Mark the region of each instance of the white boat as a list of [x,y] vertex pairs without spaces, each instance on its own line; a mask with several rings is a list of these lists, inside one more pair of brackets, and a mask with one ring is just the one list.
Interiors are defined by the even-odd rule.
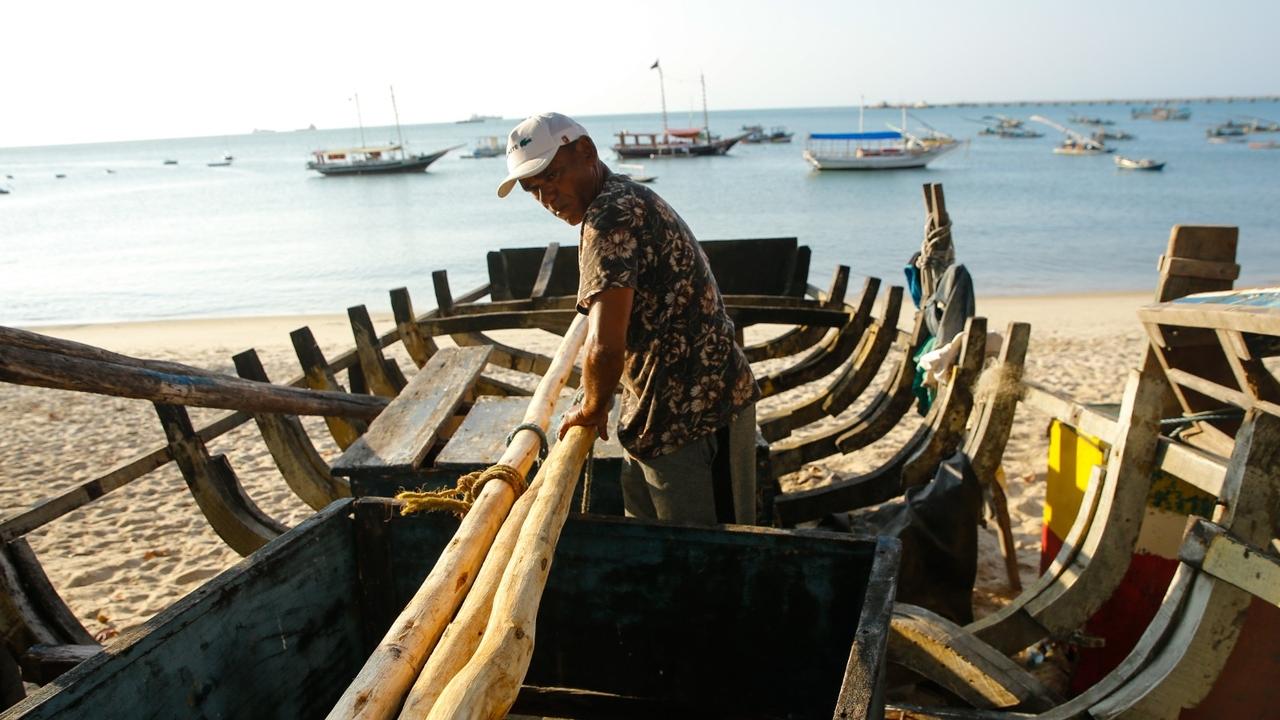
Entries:
[[907,114],[904,107],[901,129],[890,125],[890,131],[863,132],[863,109],[859,109],[859,133],[812,133],[808,135],[803,158],[817,170],[881,170],[923,168],[934,159],[959,146],[955,138],[927,126],[924,136],[911,135],[906,129]]
[[471,153],[463,156],[463,158],[476,159],[500,157],[505,155],[505,144],[502,139],[496,136],[485,136],[477,138],[475,145]]
[[406,151],[393,89],[391,87],[390,95],[399,142],[378,146],[364,145],[364,131],[358,94],[354,95],[361,142],[361,147],[316,150],[312,152],[313,159],[306,164],[307,169],[314,170],[325,176],[367,175],[424,172],[427,167],[450,151],[463,146],[457,145],[430,153],[413,154]]
[[808,136],[803,158],[818,170],[869,170],[923,168],[931,161],[958,146],[957,141],[929,143],[898,131],[846,133],[812,133]]
[[1121,169],[1136,170],[1159,171],[1163,169],[1165,165],[1164,162],[1146,158],[1142,159],[1136,159],[1118,155],[1113,158],[1116,166]]
[[644,166],[640,164],[632,164],[620,163],[615,166],[620,172],[629,176],[634,181],[640,183],[653,183],[658,177],[654,176],[646,175]]

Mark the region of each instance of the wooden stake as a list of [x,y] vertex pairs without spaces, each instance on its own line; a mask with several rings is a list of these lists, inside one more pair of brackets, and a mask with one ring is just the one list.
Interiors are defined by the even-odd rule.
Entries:
[[[466,595],[486,554],[515,499],[514,491],[507,483],[498,481],[486,483],[455,535],[420,588],[388,631],[363,668],[327,717],[331,720],[351,718],[380,719],[394,717],[441,634]],[[526,413],[526,421],[537,422],[546,431],[553,410],[586,335],[585,316],[579,315],[570,326],[547,374],[543,377]],[[539,439],[531,431],[517,434],[499,462],[514,467],[526,476],[539,449]]]

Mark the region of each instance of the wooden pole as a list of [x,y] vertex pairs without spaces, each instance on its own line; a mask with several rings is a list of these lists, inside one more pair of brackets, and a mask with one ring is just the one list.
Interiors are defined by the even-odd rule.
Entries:
[[[515,499],[514,491],[506,482],[487,482],[453,538],[420,588],[401,613],[355,679],[327,717],[331,720],[354,718],[368,720],[394,717],[431,651],[466,595],[496,535]],[[525,418],[546,430],[552,413],[586,335],[585,316],[579,315],[572,323],[529,405]],[[540,441],[531,431],[517,434],[498,463],[514,467],[526,476],[537,454]]]
[[475,654],[444,689],[428,716],[430,720],[495,720],[506,716],[515,700],[528,668],[534,646],[536,617],[560,533],[568,513],[577,479],[595,439],[595,429],[576,426],[556,446],[538,474],[537,480],[541,485],[518,536],[511,560],[497,590],[490,619]]
[[142,399],[168,404],[241,410],[249,412],[374,418],[387,404],[386,399],[354,396],[347,393],[318,391],[251,381],[174,363],[134,358],[81,344],[10,328],[0,328],[0,381],[60,389]]

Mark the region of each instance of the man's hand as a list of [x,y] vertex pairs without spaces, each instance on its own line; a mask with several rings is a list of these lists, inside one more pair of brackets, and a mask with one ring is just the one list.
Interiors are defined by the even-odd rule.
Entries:
[[581,426],[591,428],[595,428],[599,437],[604,440],[609,440],[608,432],[609,410],[607,406],[599,410],[589,412],[581,406],[574,406],[563,416],[558,436],[562,440],[569,428],[575,426]]

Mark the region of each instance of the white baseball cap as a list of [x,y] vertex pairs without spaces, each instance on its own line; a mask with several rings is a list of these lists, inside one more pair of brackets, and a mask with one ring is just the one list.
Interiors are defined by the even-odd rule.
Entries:
[[559,113],[543,113],[531,116],[523,121],[512,130],[509,136],[506,153],[508,174],[498,187],[497,193],[500,198],[506,197],[518,180],[536,175],[544,170],[551,162],[559,148],[589,134],[582,126],[572,119]]

